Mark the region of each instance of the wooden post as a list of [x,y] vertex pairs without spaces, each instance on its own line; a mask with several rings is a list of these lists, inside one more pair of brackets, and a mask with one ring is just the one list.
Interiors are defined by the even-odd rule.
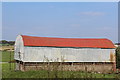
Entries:
[[23,71],[25,71],[25,62],[23,62]]
[[113,71],[116,72],[116,55],[114,58],[113,67]]
[[9,69],[11,70],[11,50],[10,53],[10,58],[9,65],[10,63],[9,67],[10,65]]
[[19,71],[20,69],[20,60],[18,64],[19,66]]
[[72,65],[73,67],[73,63],[72,61]]
[[[103,71],[101,72],[105,72],[106,71],[105,66],[107,63],[105,62],[103,62]],[[101,63],[100,66],[102,65]]]
[[36,64],[36,71],[38,69],[37,66],[37,61]]
[[[74,68],[73,63],[73,61],[71,65],[72,65],[71,71],[73,71],[77,68]],[[70,67],[71,67],[71,66],[70,65]]]

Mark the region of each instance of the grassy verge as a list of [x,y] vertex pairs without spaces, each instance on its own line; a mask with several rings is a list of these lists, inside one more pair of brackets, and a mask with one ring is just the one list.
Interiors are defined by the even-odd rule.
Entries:
[[0,53],[1,55],[2,53],[2,62],[9,62],[10,60],[10,53],[11,55],[11,60],[14,60],[14,52],[12,51],[3,51],[1,52]]
[[78,71],[50,71],[44,70],[30,71],[23,72],[21,71],[14,71],[14,63],[11,64],[11,71],[10,68],[10,64],[8,63],[4,63],[0,64],[1,66],[2,64],[2,77],[5,78],[119,78],[120,80],[120,74],[101,74],[95,73],[97,74],[93,73],[89,73]]
[[[5,78],[119,78],[120,80],[120,74],[105,74],[91,73],[84,72],[78,71],[50,71],[44,70],[30,71],[23,72],[21,71],[14,71],[15,65],[14,63],[11,63],[11,67],[10,68],[10,63],[1,63],[0,65],[2,65],[2,77]],[[4,51],[1,53],[0,54],[2,54],[2,61],[5,62],[9,62],[10,60],[10,52],[8,51]],[[14,52],[11,52],[11,60],[13,60]]]

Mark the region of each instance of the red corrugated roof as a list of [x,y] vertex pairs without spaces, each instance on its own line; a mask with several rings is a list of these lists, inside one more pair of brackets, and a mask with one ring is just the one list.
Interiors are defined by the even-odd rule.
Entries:
[[103,39],[89,38],[58,38],[44,37],[38,37],[28,36],[22,35],[23,40],[24,44],[24,46],[45,46],[60,47],[83,47],[98,48],[115,48],[114,44],[109,40],[107,39]]

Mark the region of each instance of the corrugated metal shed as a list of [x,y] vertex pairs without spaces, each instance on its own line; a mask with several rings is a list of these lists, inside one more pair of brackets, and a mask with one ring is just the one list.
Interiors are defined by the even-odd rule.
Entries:
[[62,59],[64,59],[64,62],[111,62],[112,59],[114,61],[111,56],[111,54],[114,58],[115,54],[115,49],[114,45],[110,40],[106,39],[83,39],[63,38],[56,38],[40,37],[36,37],[20,35],[16,38],[15,46],[15,50],[14,59],[17,60],[25,62],[41,62],[45,61],[46,58],[52,62],[56,61],[58,58],[58,62],[62,62]]
[[46,46],[61,47],[81,47],[96,48],[115,48],[114,44],[109,40],[107,39],[103,39],[89,38],[57,38],[43,37],[38,37],[28,36],[22,35],[24,46]]

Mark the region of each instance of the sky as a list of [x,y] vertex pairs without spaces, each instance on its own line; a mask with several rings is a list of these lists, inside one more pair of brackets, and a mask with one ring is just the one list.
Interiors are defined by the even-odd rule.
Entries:
[[2,39],[7,40],[14,40],[14,42],[18,34],[19,35],[27,35],[31,36],[48,37],[52,37],[71,38],[106,38],[110,39],[114,43],[118,42],[118,3],[116,2],[5,2],[3,3],[2,4]]

